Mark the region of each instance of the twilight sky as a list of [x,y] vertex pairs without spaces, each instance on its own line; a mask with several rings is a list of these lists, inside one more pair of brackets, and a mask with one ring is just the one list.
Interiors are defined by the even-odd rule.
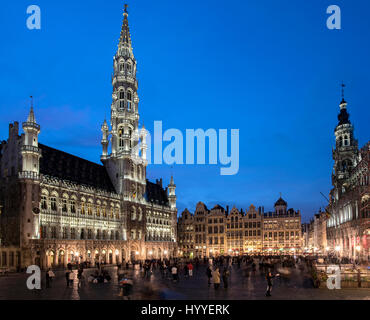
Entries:
[[[167,184],[173,172],[177,186],[179,213],[186,207],[193,212],[198,201],[204,201],[209,208],[217,203],[246,209],[251,204],[271,210],[281,191],[290,208],[301,209],[304,222],[327,203],[319,193],[328,194],[331,186],[332,150],[340,98],[340,84],[342,80],[347,84],[345,95],[360,147],[369,140],[370,62],[370,4],[368,0],[349,1],[303,0],[200,0],[156,0],[129,1],[129,19],[135,55],[138,62],[138,72],[141,122],[152,132],[154,120],[162,120],[164,129],[177,128],[185,133],[185,129],[240,129],[240,170],[236,176],[220,176],[220,166],[152,165],[148,167],[148,179],[163,177]],[[41,127],[40,142],[98,163],[101,153],[101,125],[105,116],[110,117],[112,59],[117,47],[122,20],[123,1],[75,1],[20,0],[3,3],[0,12],[1,25],[0,76],[0,139],[7,139],[9,122],[24,121],[29,109],[29,96],[34,95],[36,117]],[[326,25],[326,8],[333,4],[340,5],[342,12],[342,30],[327,30]],[[42,17],[41,31],[26,29],[27,5],[40,5]]]

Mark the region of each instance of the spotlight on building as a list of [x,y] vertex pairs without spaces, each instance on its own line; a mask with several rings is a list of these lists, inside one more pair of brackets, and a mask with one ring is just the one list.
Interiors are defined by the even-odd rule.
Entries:
[[137,251],[134,253],[137,255],[139,255],[139,252]]
[[154,253],[151,251],[149,251],[149,255],[152,255]]
[[356,246],[356,251],[360,252],[361,250],[361,246]]
[[166,251],[165,249],[164,254],[167,255],[168,253],[167,249]]
[[119,255],[119,251],[117,250],[115,250],[115,254],[118,255]]
[[335,249],[338,253],[341,249],[340,246],[336,246]]
[[331,249],[328,247],[326,247],[325,250],[328,251]]

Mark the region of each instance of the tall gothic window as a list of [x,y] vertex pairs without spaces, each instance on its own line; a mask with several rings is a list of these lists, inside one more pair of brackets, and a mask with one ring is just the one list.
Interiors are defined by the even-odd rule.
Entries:
[[344,140],[344,146],[349,146],[349,140],[347,135],[345,135]]
[[132,94],[129,90],[127,93],[127,107],[128,111],[131,111],[132,107]]
[[121,152],[124,148],[124,129],[121,127],[119,130],[119,150],[121,150]]
[[57,211],[57,203],[56,196],[55,198],[54,196],[50,198],[51,208],[52,211]]
[[119,93],[119,108],[120,110],[124,110],[125,104],[124,105],[125,94],[123,90],[120,90]]
[[62,210],[65,214],[68,210],[67,203],[67,199],[65,198],[63,198],[62,201]]
[[47,210],[46,209],[48,208],[47,203],[47,197],[44,195],[42,195],[41,200],[41,209]]
[[73,198],[70,202],[71,213],[76,213],[76,203],[74,199]]
[[132,72],[132,65],[131,64],[127,64],[127,70],[128,74],[131,74]]
[[124,72],[124,63],[120,63],[119,68],[120,68],[120,72]]

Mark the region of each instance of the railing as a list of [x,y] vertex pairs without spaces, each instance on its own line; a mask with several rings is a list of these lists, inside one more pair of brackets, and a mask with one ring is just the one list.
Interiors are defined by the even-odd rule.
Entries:
[[40,125],[36,123],[32,122],[24,122],[22,126],[24,127],[22,128],[27,127],[32,127],[38,130],[40,130]]
[[22,147],[22,151],[32,152],[37,153],[41,153],[41,149],[40,148],[28,145],[23,145]]
[[19,175],[19,179],[29,179],[38,180],[39,178],[39,174],[35,172],[30,172],[26,171],[24,172],[20,172]]

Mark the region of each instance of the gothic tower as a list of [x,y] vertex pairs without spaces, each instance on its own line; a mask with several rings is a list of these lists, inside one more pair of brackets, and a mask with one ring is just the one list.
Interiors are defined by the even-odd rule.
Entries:
[[[24,137],[23,143],[21,148],[22,162],[22,172],[19,173],[22,200],[24,205],[21,207],[20,214],[20,228],[21,232],[20,237],[22,246],[27,245],[29,240],[34,239],[39,239],[40,225],[39,205],[40,201],[40,177],[39,179],[40,167],[39,165],[42,152],[38,145],[38,136],[40,132],[40,126],[36,121],[32,104],[31,109],[26,122],[23,123]],[[23,259],[27,260],[30,258],[24,255]]]
[[[350,170],[356,165],[358,154],[358,142],[354,136],[354,128],[349,119],[349,114],[347,111],[347,102],[345,101],[343,91],[342,93],[342,100],[340,104],[340,112],[338,116],[338,124],[335,129],[336,145],[333,151],[333,158],[335,162],[334,165],[332,179],[332,183],[334,187],[334,196],[337,200],[341,193],[345,192],[346,185],[346,179],[348,179]],[[343,89],[344,85],[342,85]]]
[[[139,100],[137,92],[138,88],[138,82],[136,78],[137,64],[133,51],[128,21],[127,5],[125,5],[124,16],[118,48],[113,60],[113,67],[112,84],[113,88],[111,110],[110,131],[106,119],[104,122],[102,128],[103,135],[102,140],[103,151],[101,159],[106,168],[117,193],[123,194],[124,198],[128,200],[141,199],[145,191],[146,181],[146,132],[144,128],[139,131],[139,117],[138,106]],[[108,151],[109,143],[111,148]]]
[[168,195],[169,203],[171,208],[174,209],[176,208],[176,201],[177,199],[175,191],[176,189],[176,185],[174,184],[174,180],[172,175],[171,177],[170,184],[168,186]]

